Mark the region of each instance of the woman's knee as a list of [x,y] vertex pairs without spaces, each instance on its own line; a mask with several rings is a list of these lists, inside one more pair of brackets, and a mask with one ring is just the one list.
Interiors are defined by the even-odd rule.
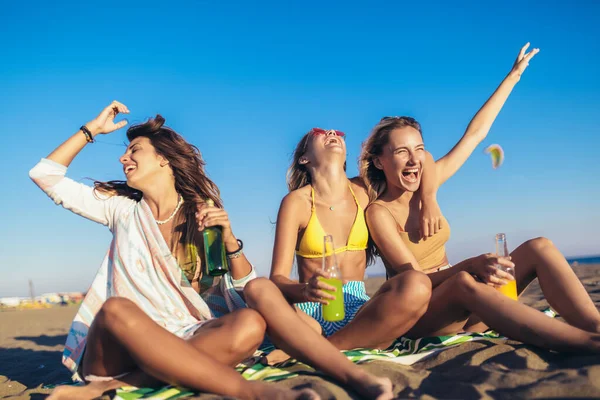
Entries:
[[479,283],[475,279],[471,274],[465,271],[460,271],[451,278],[453,283],[452,282],[453,287],[457,289],[456,293],[461,294],[465,294],[470,295],[474,294],[476,288]]
[[118,327],[133,328],[129,325],[135,324],[134,312],[137,307],[134,302],[124,297],[111,297],[106,300],[96,315],[94,319],[95,324],[100,326],[104,329],[111,331]]
[[111,297],[104,302],[96,317],[104,325],[108,327],[126,324],[131,321],[129,314],[131,314],[132,306],[136,307],[135,303],[128,299],[123,297]]
[[269,297],[269,294],[273,294],[273,290],[278,290],[278,289],[273,282],[266,278],[256,278],[247,283],[244,289],[244,294],[247,304],[254,306],[258,302],[264,299]]
[[548,248],[554,247],[554,245],[552,241],[544,237],[536,237],[538,238],[531,239],[523,243],[523,245],[535,251],[539,252],[544,250]]
[[419,308],[429,303],[432,293],[432,286],[431,281],[427,275],[421,272],[413,270],[410,270],[398,275],[390,280],[392,290],[403,297],[410,299],[410,304],[412,304]]
[[234,318],[230,321],[232,333],[233,331],[231,347],[233,352],[238,353],[245,353],[253,351],[262,343],[266,330],[266,323],[263,317],[256,311],[252,309],[248,308],[236,311]]

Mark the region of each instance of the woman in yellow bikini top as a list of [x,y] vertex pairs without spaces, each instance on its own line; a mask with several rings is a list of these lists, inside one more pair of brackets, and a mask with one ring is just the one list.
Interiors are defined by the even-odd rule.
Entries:
[[[364,212],[369,200],[361,179],[348,179],[345,172],[346,154],[344,134],[338,131],[314,128],[302,138],[296,149],[288,174],[288,185],[290,192],[282,201],[278,216],[271,274],[271,278],[282,291],[288,300],[313,319],[307,322],[317,321],[323,333],[340,349],[348,349],[360,347],[386,347],[404,332],[405,319],[415,314],[412,309],[427,307],[417,301],[410,303],[395,298],[396,287],[402,285],[400,281],[386,283],[384,288],[371,299],[367,294],[363,279],[367,265],[366,253],[369,237]],[[321,269],[321,261],[323,254],[323,238],[327,233],[333,236],[337,261],[345,282],[340,293],[327,292],[335,289],[317,278],[325,276]],[[324,321],[321,305],[338,295],[344,297],[345,317],[342,321],[334,322]],[[298,267],[298,280],[290,279],[295,254]]]
[[[311,215],[307,225],[299,242],[298,248],[295,255],[306,258],[322,258],[324,249],[323,242],[323,237],[327,234],[322,227],[318,218],[315,205],[314,190],[311,185]],[[364,215],[364,211],[357,199],[351,186],[349,184],[349,188],[357,207],[356,215],[350,231],[346,245],[334,249],[334,253],[337,254],[347,251],[361,251],[367,249],[368,239],[368,231]]]

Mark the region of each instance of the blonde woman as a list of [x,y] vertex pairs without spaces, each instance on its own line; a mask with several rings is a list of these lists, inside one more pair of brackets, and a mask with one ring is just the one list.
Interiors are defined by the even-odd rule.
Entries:
[[[448,265],[444,248],[451,232],[448,224],[426,241],[419,240],[415,232],[418,225],[420,179],[411,173],[425,162],[425,149],[420,124],[411,117],[392,117],[382,119],[365,142],[361,156],[361,173],[375,200],[366,212],[367,220],[375,247],[370,250],[378,252],[384,261],[388,274],[393,277],[417,273],[431,281],[432,292],[429,307],[407,335],[414,337],[451,334],[462,331],[482,331],[489,327],[513,339],[548,349],[569,352],[600,352],[600,314],[579,280],[560,252],[547,238],[531,239],[519,246],[507,257],[485,254],[465,260],[453,266]],[[528,43],[521,50],[509,74],[472,120],[462,138],[450,152],[434,164],[439,186],[447,181],[463,164],[486,135],[512,90],[538,49],[526,53]],[[497,264],[516,268],[516,282],[519,294],[537,277],[548,302],[568,323],[550,318],[536,310],[501,294],[495,289],[513,279],[511,275],[496,268]]]
[[[278,215],[271,273],[271,277],[288,300],[299,308],[303,317],[311,316],[307,321],[323,331],[331,343],[340,349],[350,349],[359,347],[386,348],[397,338],[407,332],[426,311],[431,292],[429,279],[419,273],[410,273],[388,280],[371,299],[367,294],[363,280],[367,265],[366,252],[369,236],[363,213],[369,201],[364,184],[360,178],[349,179],[346,175],[346,145],[343,132],[313,128],[301,139],[296,148],[288,174],[288,185],[290,192],[282,201]],[[323,253],[323,237],[326,233],[333,235],[336,257],[345,282],[342,293],[329,294],[324,290],[335,290],[317,278],[328,276],[320,270]],[[434,191],[426,191],[428,195],[423,197],[422,220],[423,236],[433,235],[440,227],[440,220]],[[320,307],[337,296],[343,296],[345,304],[345,319],[338,322],[324,321]],[[294,258],[297,260],[299,281],[290,279]]]

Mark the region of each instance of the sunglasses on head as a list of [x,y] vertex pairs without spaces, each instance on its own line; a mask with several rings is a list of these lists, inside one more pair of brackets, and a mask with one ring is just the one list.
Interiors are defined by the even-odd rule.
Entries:
[[312,128],[309,133],[309,134],[314,136],[321,135],[326,135],[330,133],[331,132],[335,133],[336,136],[341,137],[345,137],[345,133],[337,130],[326,130],[319,128]]

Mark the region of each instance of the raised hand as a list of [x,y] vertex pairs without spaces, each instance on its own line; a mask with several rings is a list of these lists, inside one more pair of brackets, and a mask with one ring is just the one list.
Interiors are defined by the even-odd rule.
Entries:
[[530,45],[528,41],[521,49],[514,63],[512,68],[511,73],[512,74],[519,78],[528,66],[531,59],[539,52],[539,48],[535,48],[527,54],[526,52]]
[[237,243],[233,234],[227,212],[223,209],[214,206],[210,206],[205,203],[200,203],[197,207],[196,217],[198,225],[198,230],[201,231],[208,227],[219,226],[222,228],[223,239],[225,243],[230,242]]
[[121,113],[128,114],[129,112],[128,108],[123,104],[117,101],[113,101],[110,105],[105,108],[96,118],[86,124],[86,126],[94,136],[98,134],[106,134],[119,129],[127,125],[128,121],[124,120],[115,123],[114,120],[117,114]]

